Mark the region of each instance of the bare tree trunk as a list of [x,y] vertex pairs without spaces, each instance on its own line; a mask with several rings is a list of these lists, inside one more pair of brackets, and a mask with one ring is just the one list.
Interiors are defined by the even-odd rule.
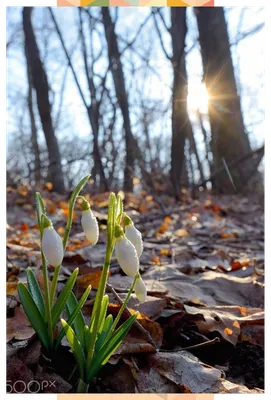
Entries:
[[124,189],[131,192],[133,189],[133,180],[134,158],[133,140],[130,119],[128,97],[125,86],[125,81],[120,52],[118,46],[117,36],[115,32],[115,25],[110,14],[109,8],[105,7],[101,7],[102,15],[106,38],[107,42],[109,62],[110,70],[112,74],[117,98],[122,113],[125,133],[126,157],[124,176]]
[[37,136],[37,130],[34,112],[33,105],[33,87],[32,80],[29,63],[29,59],[27,51],[25,46],[25,52],[27,63],[27,72],[28,88],[28,92],[27,101],[29,113],[31,130],[31,140],[34,157],[34,177],[35,185],[41,182],[41,169],[40,154]]
[[[194,153],[196,158],[198,168],[200,177],[200,181],[204,182],[205,178],[201,161],[200,160],[199,156],[195,139],[194,135],[191,124],[189,122],[189,124],[191,127],[191,129],[190,130],[188,125],[188,129],[189,131],[188,133],[188,137],[190,145],[190,152]],[[204,188],[206,188],[205,182],[203,185]]]
[[[209,105],[209,115],[212,135],[211,146],[213,154],[213,172],[219,170],[223,164],[223,159],[229,164],[240,155],[248,153],[251,149],[248,137],[245,131],[241,107],[240,99],[238,95],[230,48],[226,22],[223,7],[202,7],[200,8],[195,8],[199,32],[199,38],[201,49],[204,71],[204,78],[210,98]],[[215,177],[213,181],[213,185],[216,191],[228,193],[233,192],[233,186],[226,171],[225,171]],[[242,171],[235,169],[231,173],[235,186],[239,191],[243,184]]]
[[173,52],[172,56],[173,74],[174,78],[173,83],[172,110],[172,133],[171,156],[171,180],[173,185],[175,197],[178,199],[180,196],[180,180],[184,163],[184,158],[185,138],[187,137],[190,130],[192,131],[187,111],[187,75],[185,61],[185,40],[187,31],[186,18],[186,7],[171,7],[171,28],[170,30],[172,42],[172,48]]
[[197,116],[200,127],[204,138],[205,148],[206,156],[206,160],[208,163],[209,170],[211,171],[212,165],[211,159],[210,158],[211,154],[210,145],[210,141],[207,134],[205,127],[204,127],[202,115],[199,109],[197,111]]
[[51,114],[51,105],[49,99],[49,88],[47,76],[40,57],[40,54],[32,24],[31,18],[33,7],[23,7],[23,26],[25,38],[25,45],[28,56],[29,65],[34,89],[36,92],[38,108],[47,146],[49,159],[48,176],[53,185],[54,190],[60,193],[65,191],[64,181],[61,163],[61,158],[57,139],[54,131]]

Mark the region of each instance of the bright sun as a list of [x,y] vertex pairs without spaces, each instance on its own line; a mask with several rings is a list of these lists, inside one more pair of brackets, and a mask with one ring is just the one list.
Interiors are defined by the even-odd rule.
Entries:
[[194,112],[198,110],[198,108],[200,112],[204,114],[208,112],[208,103],[209,97],[206,88],[205,84],[204,84],[199,81],[196,80],[189,83],[188,90],[188,96],[187,100],[188,106],[189,111]]

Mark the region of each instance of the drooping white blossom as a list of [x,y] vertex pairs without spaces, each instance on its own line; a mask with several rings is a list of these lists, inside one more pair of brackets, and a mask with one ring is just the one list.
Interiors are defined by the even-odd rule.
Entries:
[[134,288],[135,292],[135,293],[139,301],[142,303],[146,301],[147,291],[146,286],[142,278],[140,277],[137,278]]
[[142,255],[143,249],[143,244],[141,232],[136,228],[135,228],[134,224],[130,224],[126,226],[125,227],[125,234],[126,236],[135,247],[137,252],[138,257],[140,257]]
[[42,240],[42,250],[46,259],[51,265],[55,267],[59,266],[62,262],[64,253],[63,248],[63,246],[61,238],[57,233],[53,227],[52,225],[51,225],[44,228]]
[[87,238],[92,245],[94,245],[97,243],[99,236],[99,229],[97,220],[93,213],[91,209],[90,208],[88,209],[83,211],[81,221],[82,227]]
[[137,252],[134,245],[130,242],[124,234],[116,239],[115,251],[116,257],[120,266],[126,275],[130,276],[134,276],[138,273],[139,267],[139,261],[138,257]]

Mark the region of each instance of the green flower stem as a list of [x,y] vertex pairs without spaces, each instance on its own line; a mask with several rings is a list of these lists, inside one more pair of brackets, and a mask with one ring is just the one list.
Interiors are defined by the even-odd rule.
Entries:
[[[42,263],[42,269],[45,291],[45,303],[46,321],[48,326],[48,330],[49,342],[52,349],[53,343],[53,329],[52,325],[51,306],[50,296],[49,283],[48,272],[45,257],[41,249]],[[41,195],[37,191],[36,196],[36,203],[37,215],[38,223],[40,231],[40,239],[42,242],[43,232],[42,216],[45,212],[45,208]]]
[[82,379],[79,379],[77,387],[77,393],[88,393],[89,388],[89,384],[85,383]]
[[50,295],[48,274],[46,262],[43,252],[42,253],[42,269],[44,282],[45,290],[45,304],[46,316],[48,327],[48,333],[51,347],[52,345],[53,347],[53,330],[52,323],[51,306]]
[[111,328],[110,332],[108,336],[112,334],[114,331],[120,319],[123,312],[126,307],[130,297],[134,289],[135,284],[138,277],[138,273],[134,278],[134,279],[131,286],[123,303],[117,315]]
[[[78,197],[80,192],[83,188],[89,179],[91,175],[90,173],[89,175],[88,175],[82,179],[73,192],[70,199],[69,204],[69,212],[67,222],[63,239],[63,248],[64,252],[65,250],[69,236],[72,224],[72,217],[75,204],[76,200]],[[61,266],[62,265],[58,265],[55,269],[52,281],[50,296],[51,305],[52,305],[54,300],[57,284],[58,279]]]
[[[107,280],[108,273],[110,265],[110,261],[113,249],[114,246],[108,243],[105,260],[101,277],[98,289],[95,300],[93,311],[94,319],[93,324],[93,328],[90,345],[87,358],[87,370],[89,370],[91,364],[94,351],[95,347],[95,344],[99,327],[99,320],[102,301],[105,291]],[[92,320],[90,324],[91,327]]]
[[87,366],[87,370],[89,370],[92,362],[92,359],[95,347],[95,344],[99,327],[99,322],[101,306],[106,286],[109,268],[110,268],[110,262],[115,243],[114,231],[116,219],[116,209],[117,203],[115,195],[112,192],[109,199],[108,217],[107,224],[107,238],[106,253],[105,260],[98,288],[90,321],[89,328],[92,329],[91,336],[90,346],[89,346],[86,364]]
[[52,281],[50,293],[50,303],[51,307],[53,306],[55,294],[56,292],[57,285],[59,273],[61,266],[61,264],[55,268]]

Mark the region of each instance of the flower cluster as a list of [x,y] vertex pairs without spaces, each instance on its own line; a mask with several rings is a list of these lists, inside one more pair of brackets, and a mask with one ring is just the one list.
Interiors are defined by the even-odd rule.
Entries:
[[[116,257],[120,266],[125,274],[132,277],[138,276],[137,277],[134,288],[137,297],[140,302],[145,302],[147,293],[146,287],[144,282],[139,274],[139,259],[143,251],[143,244],[141,232],[135,227],[133,222],[129,216],[123,213],[123,218],[125,233],[120,225],[116,225],[115,230],[115,240],[116,238],[115,249]],[[44,215],[43,222],[43,228],[42,249],[47,262],[56,267],[61,264],[63,259],[63,249],[62,240],[53,227],[52,222]],[[97,220],[92,211],[89,202],[83,197],[82,208],[82,213],[81,222],[84,233],[91,244],[94,245],[98,242],[99,234],[99,229]]]
[[[99,238],[99,228],[97,220],[87,200],[79,194],[89,179],[90,174],[82,179],[72,193],[69,203],[69,211],[63,240],[54,228],[51,220],[47,217],[44,203],[40,194],[36,193],[37,218],[40,231],[43,281],[44,285],[40,286],[32,270],[28,269],[26,273],[27,281],[27,286],[22,283],[18,283],[18,292],[21,303],[28,318],[48,355],[56,352],[65,334],[78,365],[78,372],[80,376],[77,391],[86,392],[91,381],[114,353],[129,331],[137,317],[138,313],[134,313],[124,322],[120,324],[122,314],[134,289],[134,291],[140,303],[146,300],[147,292],[145,284],[140,275],[139,268],[139,260],[143,251],[142,235],[128,215],[123,212],[123,206],[121,197],[111,193],[109,199],[107,226],[107,239],[104,265],[98,287],[89,324],[86,324],[81,310],[89,295],[92,286],[88,286],[78,301],[73,292],[79,269],[74,270],[57,297],[57,286],[59,274],[72,224],[72,217],[76,200],[80,198],[82,207],[81,225],[86,236],[91,245],[95,245]],[[111,314],[107,315],[109,300],[107,295],[105,294],[111,258],[114,248],[117,260],[124,273],[133,278],[131,286],[115,318]],[[53,265],[54,269],[52,280],[50,280],[47,264]],[[61,320],[62,330],[57,329],[57,325]],[[61,318],[65,310],[67,321]]]
[[141,232],[135,227],[133,221],[124,213],[124,218],[125,234],[120,225],[117,225],[115,229],[116,244],[115,249],[116,257],[124,273],[129,276],[136,277],[134,289],[137,297],[140,302],[145,302],[147,293],[146,286],[139,273],[139,259],[142,254],[143,250],[143,244]]

